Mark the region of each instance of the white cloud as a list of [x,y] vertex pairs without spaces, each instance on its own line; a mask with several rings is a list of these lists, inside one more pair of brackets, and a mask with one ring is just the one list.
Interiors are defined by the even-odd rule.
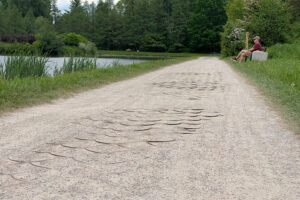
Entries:
[[[57,3],[58,8],[63,11],[66,10],[68,10],[70,5],[70,1],[72,0],[58,0]],[[93,2],[97,3],[99,1],[97,0],[87,0],[89,3]],[[81,2],[85,2],[85,0],[84,0]]]

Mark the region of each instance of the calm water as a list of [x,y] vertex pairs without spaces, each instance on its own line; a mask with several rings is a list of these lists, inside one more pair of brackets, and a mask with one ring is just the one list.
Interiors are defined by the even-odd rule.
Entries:
[[[115,58],[97,58],[97,66],[100,68],[104,68],[113,67],[111,66],[115,63],[117,63],[121,65],[128,65],[136,63],[140,63],[145,62],[150,60],[140,59],[133,59]],[[48,71],[47,69],[48,74],[53,75],[53,72],[56,66],[59,70],[63,65],[65,59],[67,61],[70,59],[67,57],[51,57],[49,58],[48,59],[48,64],[47,62]],[[4,64],[7,57],[8,56],[0,56],[0,64]]]

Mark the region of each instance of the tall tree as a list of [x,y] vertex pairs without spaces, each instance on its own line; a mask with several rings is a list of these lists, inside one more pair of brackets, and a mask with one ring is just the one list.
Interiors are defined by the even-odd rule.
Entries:
[[193,11],[191,14],[189,29],[190,41],[190,46],[192,51],[207,52],[220,52],[220,34],[223,30],[222,26],[226,23],[227,19],[224,7],[226,0],[196,0]]
[[57,0],[51,0],[51,4],[50,15],[51,15],[53,24],[57,24],[56,23],[58,19],[61,14],[61,13],[57,6]]
[[88,22],[89,24],[88,16],[80,0],[72,0],[71,2],[70,11],[67,12],[63,14],[57,24],[57,28],[60,33],[74,32],[85,36],[88,37]]
[[50,4],[50,0],[9,0],[8,2],[14,5],[21,11],[23,17],[24,17],[31,8],[35,17],[41,16],[49,18],[50,16],[50,9],[51,5]]
[[70,10],[72,10],[82,6],[82,4],[81,0],[71,0],[70,6]]

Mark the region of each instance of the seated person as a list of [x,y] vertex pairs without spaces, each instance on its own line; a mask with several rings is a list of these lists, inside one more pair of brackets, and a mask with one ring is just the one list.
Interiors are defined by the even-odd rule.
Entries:
[[250,57],[252,53],[252,52],[257,51],[263,51],[263,47],[262,49],[260,42],[258,41],[260,41],[260,37],[258,36],[257,36],[253,38],[255,44],[254,45],[250,50],[243,50],[239,53],[237,57],[232,58],[233,61],[238,61],[236,60],[240,59],[240,63],[241,63],[245,56]]

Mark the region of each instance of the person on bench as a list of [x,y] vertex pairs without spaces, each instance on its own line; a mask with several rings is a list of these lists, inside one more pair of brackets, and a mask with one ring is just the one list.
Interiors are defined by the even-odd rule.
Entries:
[[239,53],[237,57],[233,57],[232,60],[234,61],[238,61],[236,60],[240,59],[240,64],[243,60],[245,56],[250,57],[252,53],[252,52],[257,51],[264,51],[262,47],[261,46],[260,42],[260,38],[259,36],[255,36],[253,39],[255,44],[254,45],[250,50],[244,49],[246,50],[243,50]]

